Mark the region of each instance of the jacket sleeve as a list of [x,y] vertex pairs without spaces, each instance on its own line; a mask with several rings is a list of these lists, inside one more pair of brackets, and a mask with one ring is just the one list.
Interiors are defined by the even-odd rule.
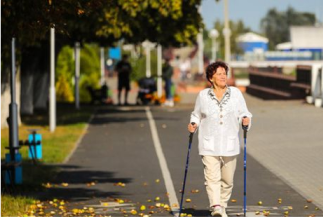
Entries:
[[240,90],[238,90],[238,97],[239,105],[238,112],[239,110],[238,114],[239,124],[242,124],[242,120],[245,115],[246,117],[250,118],[250,122],[248,126],[248,129],[247,130],[249,131],[251,127],[252,114],[250,113],[248,109],[244,98]]
[[200,95],[200,93],[197,97],[194,110],[191,114],[190,121],[190,123],[195,122],[193,123],[197,124],[197,127],[199,127],[200,122],[201,118],[201,108]]

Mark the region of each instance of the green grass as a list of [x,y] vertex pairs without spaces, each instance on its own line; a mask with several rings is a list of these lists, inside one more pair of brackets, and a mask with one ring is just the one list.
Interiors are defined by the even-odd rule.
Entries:
[[28,206],[32,205],[34,200],[31,198],[26,197],[22,196],[18,196],[4,195],[2,193],[1,198],[1,216],[22,216],[27,212],[28,208]]
[[249,73],[247,72],[239,72],[241,73],[235,73],[234,75],[236,80],[237,79],[244,79],[249,78]]
[[[57,166],[49,165],[49,163],[62,163],[75,146],[77,141],[84,132],[84,128],[89,119],[90,115],[94,112],[94,107],[83,107],[79,110],[74,109],[74,105],[60,105],[57,109],[57,126],[55,132],[51,133],[48,126],[48,115],[44,112],[39,112],[35,115],[22,117],[22,124],[19,128],[19,140],[27,140],[29,132],[28,129],[39,129],[38,133],[42,134],[42,146],[43,158],[38,165],[33,165],[31,160],[28,157],[28,147],[24,146],[18,151],[22,154],[23,162],[22,166],[23,170],[23,184],[16,187],[16,192],[20,192],[14,195],[6,194],[1,194],[1,216],[22,216],[22,213],[25,213],[31,203],[35,198],[23,196],[26,192],[35,192],[43,190],[42,184],[44,183],[51,182],[58,172],[59,171]],[[8,129],[1,129],[1,160],[4,160],[5,155],[8,151],[9,131]]]

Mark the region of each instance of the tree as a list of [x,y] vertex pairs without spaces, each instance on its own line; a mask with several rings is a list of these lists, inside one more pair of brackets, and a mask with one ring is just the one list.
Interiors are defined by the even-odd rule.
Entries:
[[275,46],[279,43],[290,41],[290,36],[289,27],[293,25],[314,25],[316,21],[315,15],[311,13],[307,13],[299,12],[295,11],[292,7],[288,7],[287,11],[279,12],[274,8],[270,9],[265,17],[261,21],[261,27],[262,31],[266,36],[269,40],[269,49],[275,49]]
[[[17,61],[19,66],[21,63],[22,79],[26,76],[33,76],[36,71],[38,74],[49,75],[49,33],[50,27],[55,27],[56,35],[56,57],[61,48],[66,45],[73,46],[76,41],[82,44],[95,42],[102,46],[112,46],[122,38],[126,42],[137,44],[147,39],[161,44],[167,46],[177,46],[194,42],[199,29],[202,25],[202,19],[198,11],[198,7],[201,3],[201,0],[170,0],[166,1],[162,0],[135,0],[131,1],[123,0],[50,0],[46,1],[32,0],[23,0],[19,1],[1,0],[2,7],[1,20],[2,29],[7,30],[2,32],[2,45],[1,49],[2,59],[2,65],[1,76],[5,78],[10,76],[4,76],[3,72],[10,72],[10,52],[11,38],[16,36],[17,46]],[[1,83],[8,83],[7,78]]]

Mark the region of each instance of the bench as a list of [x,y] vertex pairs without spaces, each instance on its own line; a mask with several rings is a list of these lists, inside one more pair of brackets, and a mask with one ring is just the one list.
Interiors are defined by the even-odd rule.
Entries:
[[294,77],[280,73],[281,69],[276,68],[273,72],[269,70],[267,71],[258,69],[254,67],[249,67],[249,75],[250,85],[247,87],[246,92],[257,97],[264,99],[283,99],[287,100],[292,99],[304,99],[310,90],[310,75],[308,66],[297,66],[296,71],[296,77]]

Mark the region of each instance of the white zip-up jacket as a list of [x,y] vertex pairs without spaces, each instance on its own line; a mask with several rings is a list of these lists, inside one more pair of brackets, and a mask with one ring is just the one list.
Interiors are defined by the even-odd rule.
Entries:
[[231,156],[238,155],[240,151],[239,129],[241,128],[242,117],[246,116],[250,118],[250,121],[248,129],[249,130],[251,126],[251,119],[252,115],[248,110],[243,96],[240,90],[234,87],[228,87],[221,101],[218,100],[215,95],[212,88],[208,88],[201,91],[200,92],[196,100],[195,108],[191,115],[190,122],[196,123],[198,127],[199,154],[205,156],[205,155],[214,156]]

